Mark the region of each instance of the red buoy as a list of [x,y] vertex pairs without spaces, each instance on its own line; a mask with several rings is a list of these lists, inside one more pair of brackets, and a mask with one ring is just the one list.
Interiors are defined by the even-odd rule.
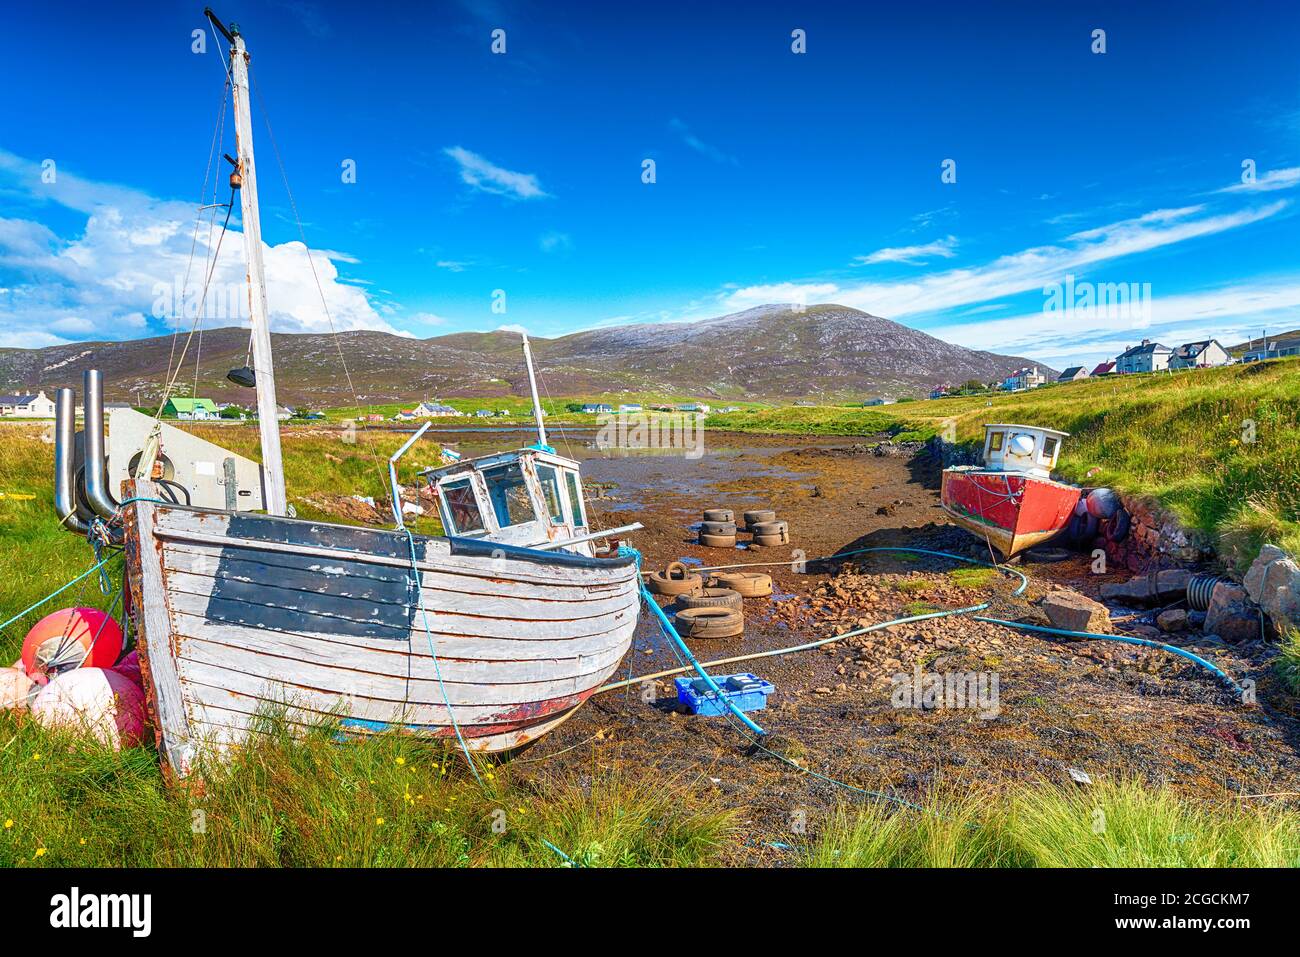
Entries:
[[53,612],[36,623],[28,633],[23,643],[22,658],[23,666],[28,675],[53,674],[83,665],[87,667],[112,667],[122,650],[123,634],[117,622],[104,611],[93,608],[70,608]]

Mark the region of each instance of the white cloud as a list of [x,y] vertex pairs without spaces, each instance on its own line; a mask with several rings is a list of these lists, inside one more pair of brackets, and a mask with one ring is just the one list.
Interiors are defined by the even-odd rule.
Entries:
[[[1227,231],[1275,216],[1289,205],[1285,199],[1266,205],[1218,215],[1197,216],[1203,207],[1157,210],[1147,214],[1072,234],[1058,245],[1034,247],[997,258],[981,266],[933,272],[913,280],[889,282],[862,282],[841,285],[833,282],[763,284],[734,289],[720,299],[725,308],[738,310],[772,302],[799,301],[833,301],[893,319],[972,305],[1036,289],[1063,280],[1068,272],[1081,273],[1085,267],[1204,236]],[[1129,281],[1141,280],[1141,275],[1125,277]]]
[[735,157],[701,140],[693,134],[684,122],[674,117],[670,122],[669,127],[681,136],[682,140],[692,149],[717,163],[736,166],[740,163]]
[[496,165],[480,155],[459,146],[445,148],[444,152],[457,163],[462,181],[477,190],[522,199],[546,198],[548,194],[541,187],[536,175],[509,170]]
[[1264,192],[1291,188],[1300,184],[1300,167],[1291,167],[1268,171],[1251,183],[1240,182],[1216,191],[1222,193],[1247,192]]
[[562,252],[570,250],[573,244],[570,236],[566,233],[551,231],[539,236],[539,248],[545,253]]
[[457,273],[462,272],[472,264],[468,261],[442,260],[437,260],[436,267]]
[[951,258],[955,255],[956,237],[950,235],[945,238],[926,244],[901,247],[887,247],[866,255],[855,257],[855,262],[866,265],[884,262],[912,264],[920,264],[933,257]]
[[[189,203],[157,199],[143,192],[94,182],[60,170],[54,183],[42,184],[39,165],[0,149],[0,188],[10,187],[31,204],[53,203],[87,215],[79,235],[60,236],[34,219],[0,219],[0,280],[12,289],[0,302],[0,319],[8,344],[34,348],[50,344],[51,337],[119,339],[191,324],[208,259],[215,259],[203,324],[210,327],[246,322],[247,294],[242,234],[233,227],[219,244],[220,218],[210,232],[206,220],[195,237],[195,209]],[[371,304],[364,291],[340,279],[336,263],[353,263],[356,259],[336,251],[313,251],[310,263],[301,242],[263,246],[271,327],[276,331],[319,332],[331,329],[320,299],[322,290],[335,329],[392,329]]]

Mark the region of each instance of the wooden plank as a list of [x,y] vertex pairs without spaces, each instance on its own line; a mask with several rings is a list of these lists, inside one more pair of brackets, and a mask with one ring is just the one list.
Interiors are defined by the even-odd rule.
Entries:
[[[385,638],[404,643],[424,636],[424,617],[417,610],[409,627],[401,627],[375,620],[361,621],[309,610],[291,611],[283,608],[282,620],[273,629],[267,625],[266,607],[249,603],[231,602],[220,607],[221,617],[214,615],[209,597],[173,589],[169,600],[174,611],[229,624],[297,633],[328,633],[341,631],[362,637]],[[637,617],[637,605],[635,601],[623,610],[575,622],[523,622],[440,613],[429,609],[429,627],[436,640],[440,636],[498,639],[555,639],[582,638],[603,634],[623,624],[634,623]],[[354,630],[355,625],[364,625],[363,631]]]
[[[350,563],[345,567],[317,557],[260,550],[216,546],[187,541],[168,541],[165,550],[165,558],[169,568],[207,575],[220,562],[227,562],[233,573],[268,580],[280,575],[284,569],[311,572],[327,580],[341,579],[349,584],[388,580],[393,566]],[[548,602],[579,602],[614,594],[621,594],[630,586],[635,587],[635,577],[607,583],[580,585],[552,584],[543,585],[461,572],[426,570],[420,575],[426,592],[448,591],[463,594],[528,598]]]
[[[172,652],[172,632],[158,544],[153,535],[156,507],[147,501],[137,501],[127,507],[124,520],[127,552],[127,576],[132,588],[132,606],[147,704],[155,730],[160,756],[166,771],[182,778],[189,773],[192,754],[189,739],[189,722],[182,684]],[[126,485],[126,497],[157,498],[157,487],[151,482],[142,480]]]
[[494,662],[437,659],[437,669],[432,657],[398,657],[352,648],[347,656],[338,654],[339,646],[333,646],[332,653],[320,655],[321,642],[309,643],[307,648],[293,646],[277,634],[259,633],[249,630],[236,645],[187,636],[178,637],[179,656],[184,660],[199,661],[293,684],[309,685],[324,690],[355,692],[396,700],[443,700],[435,682],[439,670],[451,702],[482,703],[535,700],[573,692],[590,674],[619,663],[624,649],[616,644],[598,655],[550,661]]
[[[579,638],[543,639],[507,639],[434,635],[434,649],[440,660],[521,661],[552,660],[592,654],[625,640],[622,636],[632,631],[625,623],[608,632]],[[333,633],[252,630],[279,640],[289,640],[296,648],[306,641],[323,643],[321,654],[332,653],[334,645],[346,650],[354,648],[398,658],[403,661],[409,654],[422,659],[431,655],[422,627],[418,626],[412,631],[410,641],[350,636]],[[182,612],[173,612],[173,627],[176,634],[238,644],[250,630],[247,626],[223,624]]]
[[[341,715],[356,720],[394,724],[451,725],[448,708],[439,695],[436,701],[406,702],[371,697],[359,694],[349,695],[296,686],[286,686],[259,676],[245,674],[196,662],[180,661],[180,670],[194,705],[213,705],[240,710],[251,715],[268,706],[288,706],[323,715]],[[617,668],[617,664],[591,675],[589,687],[578,692],[547,700],[492,703],[458,704],[453,698],[451,708],[457,722],[465,726],[528,723],[568,707],[589,695]]]
[[[247,568],[231,567],[243,564],[225,560],[200,574],[173,567],[166,554],[168,587],[194,594],[216,594],[276,607],[309,609],[362,621],[387,621],[391,614],[369,614],[379,605],[399,605],[405,614],[415,600],[413,581],[400,579],[386,583],[350,579],[353,584],[310,573],[285,571],[278,576],[252,575]],[[627,607],[632,593],[629,586],[621,593],[578,601],[551,602],[505,595],[470,595],[449,591],[424,591],[423,600],[430,611],[517,621],[540,620],[573,621],[595,617]]]

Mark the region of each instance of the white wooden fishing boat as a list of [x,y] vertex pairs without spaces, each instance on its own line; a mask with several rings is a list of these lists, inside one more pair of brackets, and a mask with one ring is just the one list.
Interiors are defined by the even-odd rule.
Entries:
[[[94,370],[85,374],[85,434],[74,438],[72,389],[60,390],[57,406],[55,505],[68,528],[125,545],[128,604],[160,753],[167,768],[179,777],[244,741],[267,711],[278,711],[296,727],[339,719],[345,731],[363,734],[392,729],[435,738],[459,738],[470,751],[509,750],[536,739],[568,718],[614,671],[629,648],[641,605],[635,554],[617,549],[608,558],[595,555],[593,541],[640,527],[594,532],[586,515],[578,462],[557,455],[547,442],[526,336],[524,346],[538,428],[536,445],[428,471],[449,536],[412,535],[404,526],[394,463],[425,430],[413,437],[388,462],[395,526],[392,531],[289,518],[280,455],[274,379],[263,279],[248,104],[247,58],[242,37],[208,14],[229,41],[245,243],[249,274],[253,364],[231,379],[255,383],[262,453],[261,489],[223,489],[221,502],[205,501],[198,481],[187,484],[187,471],[212,476],[211,443],[196,445],[186,461],[166,455],[181,442],[158,428],[130,457],[132,475],[115,499],[107,487],[101,378]],[[249,472],[230,458],[225,465],[228,483]],[[264,504],[267,515],[246,511]]]

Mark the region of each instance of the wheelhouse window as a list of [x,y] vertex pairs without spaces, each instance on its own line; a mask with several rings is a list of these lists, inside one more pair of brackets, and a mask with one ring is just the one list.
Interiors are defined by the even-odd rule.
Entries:
[[518,463],[482,471],[498,525],[502,528],[534,521],[536,517],[523,473]]
[[576,473],[565,470],[565,475],[570,507],[575,527],[581,527],[586,525],[583,513],[580,486]]
[[1004,432],[992,432],[989,437],[989,450],[992,452],[1001,451],[1003,447],[1004,436]]
[[563,524],[565,520],[564,515],[558,475],[555,469],[549,466],[540,465],[536,468],[543,495],[543,501],[553,524]]
[[485,527],[482,514],[470,481],[468,479],[441,485],[441,497],[445,505],[445,517],[451,526],[450,531],[456,534],[466,534],[474,532],[483,531]]
[[1042,460],[1050,465],[1055,459],[1058,450],[1059,440],[1054,437],[1044,437]]

